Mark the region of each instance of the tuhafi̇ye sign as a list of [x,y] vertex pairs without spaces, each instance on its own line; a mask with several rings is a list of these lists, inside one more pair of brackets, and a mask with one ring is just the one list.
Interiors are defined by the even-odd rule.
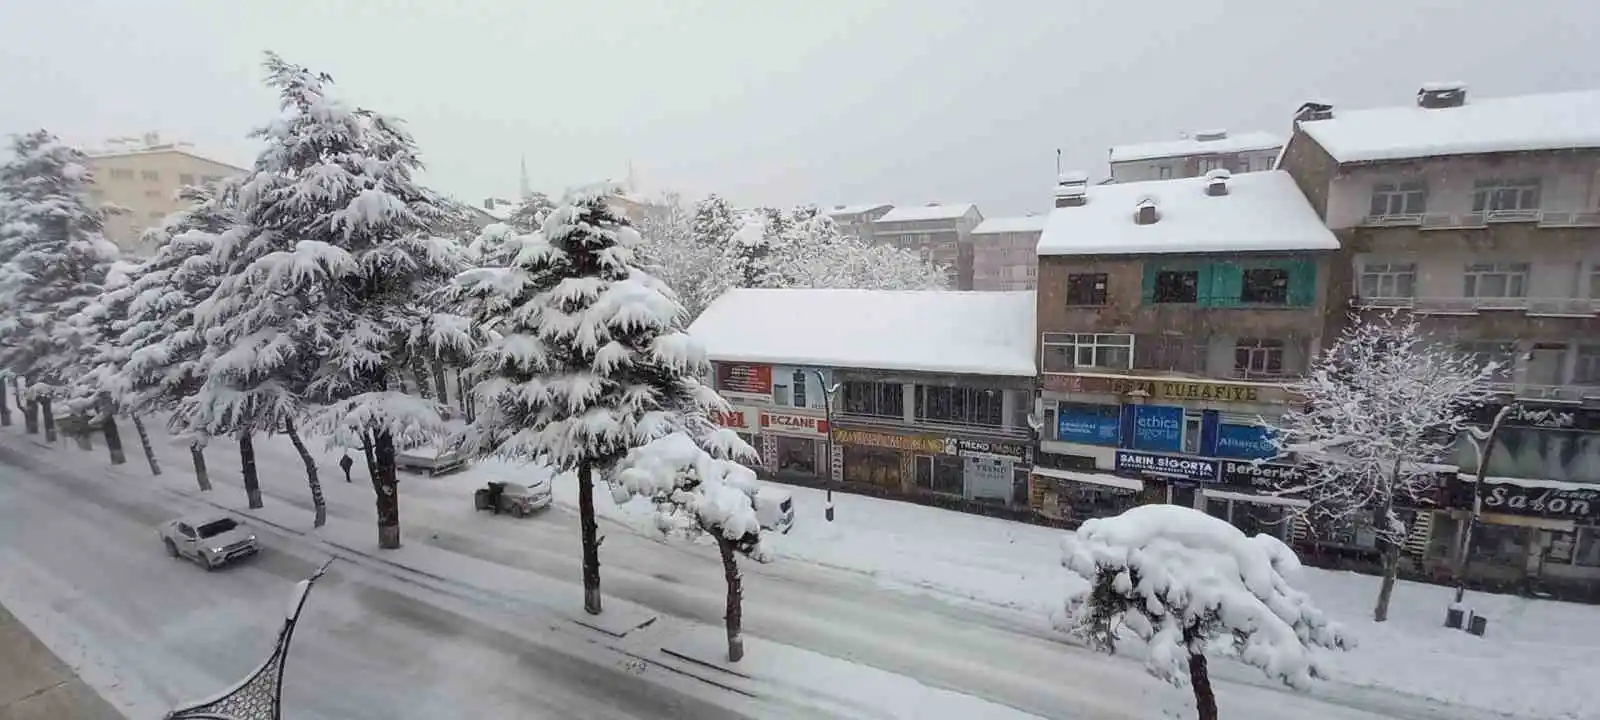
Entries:
[[1151,398],[1187,401],[1191,400],[1230,403],[1282,403],[1290,401],[1292,393],[1288,387],[1280,383],[1254,383],[1147,379],[1119,376],[1088,374],[1048,373],[1041,377],[1041,387],[1046,391],[1062,393],[1111,394],[1125,395],[1140,392]]

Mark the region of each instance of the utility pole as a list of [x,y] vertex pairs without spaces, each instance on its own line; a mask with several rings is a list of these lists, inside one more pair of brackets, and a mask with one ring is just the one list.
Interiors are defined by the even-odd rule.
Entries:
[[834,506],[832,494],[834,482],[832,471],[834,459],[834,444],[832,438],[834,427],[832,415],[832,409],[835,395],[841,386],[836,383],[830,386],[826,377],[820,369],[813,369],[813,373],[817,378],[823,391],[825,402],[825,421],[827,425],[826,444],[826,469],[827,475],[825,517],[828,522],[832,522],[834,518]]

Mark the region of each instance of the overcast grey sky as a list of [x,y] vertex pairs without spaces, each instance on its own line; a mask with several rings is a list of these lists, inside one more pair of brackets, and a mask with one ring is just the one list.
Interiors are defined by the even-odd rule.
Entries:
[[1108,145],[1173,138],[1180,129],[1286,130],[1299,102],[1318,96],[1345,108],[1407,103],[1421,80],[1464,80],[1478,96],[1600,87],[1600,63],[1594,63],[1600,4],[1591,0],[829,0],[428,0],[12,0],[0,4],[0,133],[45,126],[75,143],[155,129],[239,165],[255,155],[246,133],[273,115],[273,99],[260,85],[259,53],[266,48],[333,75],[345,100],[407,119],[422,149],[430,185],[465,200],[516,193],[518,155],[526,152],[533,186],[555,193],[574,183],[624,175],[630,159],[649,190],[676,189],[693,198],[715,190],[743,203],[976,201],[988,217],[1046,209],[1059,146],[1069,166],[1103,176]]

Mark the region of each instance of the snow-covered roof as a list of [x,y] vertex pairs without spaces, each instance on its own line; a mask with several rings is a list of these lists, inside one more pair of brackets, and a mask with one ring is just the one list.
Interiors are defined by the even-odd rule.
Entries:
[[825,211],[825,214],[831,217],[837,217],[858,215],[882,208],[890,208],[893,206],[888,203],[868,203],[862,204],[836,206]]
[[[1339,244],[1285,170],[1236,174],[1227,180],[1228,194],[1219,196],[1206,195],[1207,178],[1190,178],[1091,186],[1084,206],[1053,209],[1037,248],[1038,255],[1122,255],[1129,254],[1338,250]],[[1156,205],[1158,218],[1154,224],[1140,225],[1135,220],[1137,205],[1150,199]]]
[[711,360],[718,361],[868,369],[1015,376],[1034,376],[1035,297],[1033,292],[894,291],[845,289],[734,289],[715,299],[690,327],[689,333],[703,344]]
[[[1114,163],[1216,153],[1232,153],[1276,149],[1283,145],[1283,139],[1275,134],[1266,132],[1248,132],[1237,134],[1229,134],[1216,140],[1199,140],[1194,137],[1178,140],[1114,146],[1110,151],[1110,162]],[[1197,137],[1211,133],[1196,133]]]
[[972,203],[958,203],[947,205],[904,206],[896,207],[880,218],[877,222],[900,222],[946,220],[953,220],[964,216],[975,207]]
[[1036,232],[1043,232],[1049,215],[1031,215],[1016,217],[994,218],[985,219],[971,232],[975,235],[986,234]]
[[1600,90],[1479,99],[1469,97],[1463,106],[1428,109],[1412,105],[1349,111],[1335,109],[1333,119],[1302,122],[1301,128],[1339,162],[1348,163],[1468,154],[1600,147]]

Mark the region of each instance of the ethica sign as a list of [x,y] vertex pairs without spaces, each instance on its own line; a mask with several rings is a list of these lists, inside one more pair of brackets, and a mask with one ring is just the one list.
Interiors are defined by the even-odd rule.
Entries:
[[1216,482],[1219,474],[1218,461],[1212,459],[1154,454],[1120,449],[1115,452],[1115,470],[1125,472],[1140,472],[1185,479],[1200,482]]

